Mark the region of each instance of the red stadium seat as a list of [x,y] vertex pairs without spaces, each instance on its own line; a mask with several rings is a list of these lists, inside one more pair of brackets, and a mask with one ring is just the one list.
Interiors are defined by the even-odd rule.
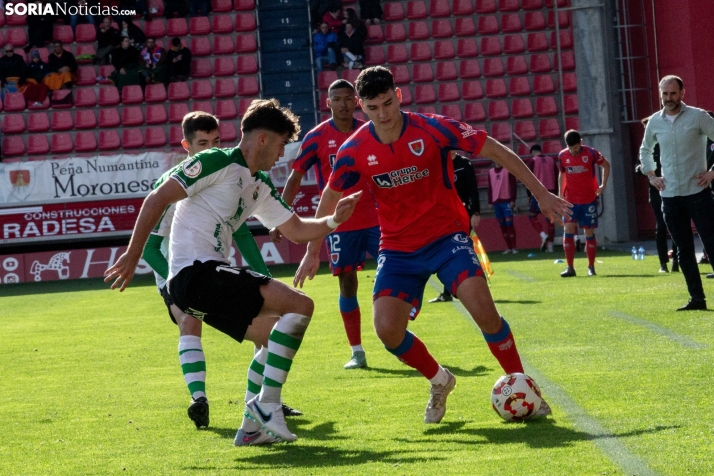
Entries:
[[167,144],[167,140],[164,129],[163,127],[148,127],[145,132],[144,145],[149,148],[162,147]]
[[412,80],[415,82],[433,82],[434,78],[434,75],[432,67],[430,63],[424,63],[420,64],[414,64],[412,72]]
[[405,65],[394,65],[390,67],[390,71],[391,71],[396,85],[408,84],[410,81],[410,76],[408,67]]
[[451,9],[448,0],[430,0],[430,17],[435,18],[443,17],[447,17],[451,15]]
[[[210,41],[208,37],[202,37],[192,37],[191,39],[189,48],[193,56],[207,56],[211,55],[211,45]],[[201,16],[196,18],[202,18]]]
[[543,0],[523,0],[522,3],[522,9],[527,10],[537,10],[543,8]]
[[78,132],[75,136],[75,151],[80,152],[94,152],[97,148],[97,140],[94,132],[85,131],[83,132]]
[[122,134],[122,148],[127,149],[135,149],[140,148],[144,146],[144,140],[143,136],[142,129],[136,128],[134,129],[123,129]]
[[[554,7],[554,0],[545,0],[545,6],[550,9]],[[557,3],[558,7],[566,7],[567,5],[567,0],[558,0]]]
[[232,37],[228,36],[214,36],[213,43],[213,55],[223,55],[234,54],[235,46],[233,42]]
[[548,54],[532,54],[530,58],[530,71],[533,73],[537,73],[550,72],[552,69],[550,61],[550,58]]
[[[28,132],[36,133],[45,132],[49,131],[50,127],[50,122],[47,113],[43,112],[29,114],[28,121]],[[24,127],[24,121],[23,124]]]
[[[1,29],[0,32],[0,47],[4,46],[5,44],[5,38],[3,33]],[[2,19],[2,13],[0,10],[0,19]],[[0,22],[0,26],[4,26],[1,24]]]
[[65,131],[73,129],[74,127],[72,116],[69,111],[57,111],[52,114],[51,122],[51,126],[53,131]]
[[57,134],[52,134],[51,141],[51,150],[52,154],[65,154],[71,152],[74,148],[73,140],[69,133],[61,133]]
[[22,93],[6,93],[5,96],[3,103],[4,103],[4,112],[14,112],[23,111],[26,107],[26,103],[25,98]]
[[424,40],[429,38],[429,28],[426,21],[416,21],[409,23],[409,39],[412,41]]
[[180,146],[183,139],[183,132],[181,126],[171,126],[169,132],[169,146]]
[[243,56],[237,56],[237,73],[240,75],[254,74],[258,73],[258,64],[257,59],[255,55],[247,55]]
[[[386,61],[383,46],[365,46],[365,65],[371,66],[376,65],[383,65]],[[406,49],[405,51],[405,58],[406,56]]]
[[191,98],[194,100],[209,99],[213,97],[213,91],[211,83],[209,80],[197,80],[192,83],[191,88]]
[[534,77],[533,84],[533,90],[535,94],[550,94],[554,93],[555,89],[554,83],[551,75],[540,75]]
[[407,50],[405,44],[398,44],[396,45],[389,45],[387,49],[387,61],[390,63],[406,63],[408,60]]
[[171,104],[169,106],[169,123],[181,123],[185,115],[190,112],[188,106],[186,102]]
[[466,103],[464,107],[464,120],[469,123],[476,122],[481,122],[486,121],[486,114],[482,102],[476,102],[474,103]]
[[385,30],[385,41],[394,43],[397,42],[404,42],[406,39],[406,32],[403,23],[395,23],[393,24],[387,24]]
[[427,16],[427,10],[425,2],[421,0],[412,0],[407,3],[407,20],[414,20],[425,19]]
[[28,41],[26,32],[24,28],[9,28],[5,30],[5,38],[6,44],[9,43],[16,47],[22,47],[27,45]]
[[[99,89],[99,106],[102,107],[110,106],[114,106],[119,104],[120,100],[118,89],[114,86],[107,86]],[[140,87],[138,92],[141,92]]]
[[[88,64],[92,62],[93,58],[96,54],[96,51],[94,46],[90,44],[81,44],[76,46],[76,60],[78,64]],[[80,56],[85,56],[85,58],[80,58]]]
[[430,104],[436,102],[436,94],[434,90],[433,85],[429,84],[425,85],[417,85],[415,89],[415,104]]
[[520,54],[525,52],[525,47],[523,37],[519,34],[514,35],[509,35],[505,37],[504,41],[504,45],[503,49],[506,54]]
[[76,41],[79,43],[92,43],[96,41],[96,30],[93,24],[79,24],[76,28]]
[[217,13],[223,13],[232,11],[234,9],[233,0],[212,0],[212,12]]
[[497,123],[493,124],[492,123],[490,136],[495,139],[502,142],[509,142],[511,138],[511,127],[509,123]]
[[478,34],[482,36],[487,35],[495,35],[499,33],[499,29],[498,20],[496,16],[480,16],[478,20]]
[[539,124],[539,134],[540,138],[544,139],[553,138],[558,138],[561,136],[561,132],[558,120],[554,119],[542,119]]
[[144,30],[145,35],[150,38],[164,38],[167,34],[167,28],[164,19],[154,19],[145,23]]
[[233,33],[233,19],[231,15],[214,15],[212,19],[212,24],[211,29],[213,34],[228,34]]
[[490,98],[507,97],[507,91],[505,81],[502,79],[491,79],[486,82],[486,96]]
[[167,36],[172,37],[183,37],[187,36],[189,32],[188,25],[185,18],[172,18],[168,19]]
[[187,101],[190,97],[190,91],[187,82],[176,82],[174,83],[170,83],[168,89],[168,97],[169,101]]
[[[195,17],[191,17],[189,21],[189,31],[190,35],[194,36],[198,36],[207,35],[211,33],[211,26],[209,20],[207,16],[199,16]],[[193,48],[191,48],[192,54],[193,52]]]
[[450,102],[459,101],[460,97],[459,88],[457,83],[448,82],[439,84],[438,93],[438,97],[440,102]]
[[[213,73],[213,69],[210,60],[205,58],[193,58],[191,64],[191,71],[190,76],[193,78],[201,78],[210,77]],[[219,62],[226,61],[232,65],[232,58],[221,57],[214,60],[217,65]],[[234,72],[231,68],[230,75],[234,74]]]
[[542,145],[542,150],[544,154],[549,155],[558,155],[561,150],[563,150],[563,146],[559,140],[552,140],[550,141],[544,141]]
[[527,74],[528,72],[525,56],[510,56],[507,60],[507,65],[506,70],[508,75],[518,75]]
[[216,116],[221,120],[231,120],[236,119],[238,115],[236,107],[234,100],[220,100],[216,102]]
[[60,41],[64,44],[70,44],[74,42],[74,33],[70,25],[54,25],[53,30],[53,41]]
[[534,124],[530,121],[523,121],[515,123],[514,133],[523,140],[532,140],[536,138],[536,129]]
[[558,112],[558,108],[554,96],[544,96],[536,98],[536,114],[539,116],[555,116]]
[[454,16],[469,16],[473,15],[474,11],[472,3],[472,0],[453,0],[452,12]]
[[436,108],[435,106],[422,106],[418,107],[416,112],[420,114],[435,114],[437,113]]
[[481,14],[487,14],[496,12],[496,0],[476,0],[476,13]]
[[334,71],[323,71],[318,73],[318,89],[322,91],[327,91],[330,85],[335,81],[339,80],[337,73]]
[[463,38],[457,40],[457,56],[460,58],[467,58],[474,57],[478,55],[478,50],[476,40],[473,38]]
[[536,31],[545,30],[546,26],[545,19],[542,12],[538,11],[534,12],[525,12],[524,24],[525,30],[530,31]]
[[32,135],[28,137],[28,144],[27,151],[29,155],[47,155],[50,151],[50,146],[48,140],[47,135],[40,134],[38,135]]
[[568,92],[575,92],[577,89],[577,81],[575,73],[563,73],[563,83],[562,87],[563,91]]
[[5,23],[9,26],[21,26],[26,24],[26,20],[27,16],[25,15],[20,15],[16,14],[5,17],[3,12],[3,19]]
[[435,59],[452,59],[456,56],[453,44],[451,40],[439,40],[434,43],[434,55]]
[[107,151],[119,149],[121,145],[120,137],[116,130],[104,130],[99,132],[99,150]]
[[98,122],[100,128],[117,128],[120,124],[120,118],[118,110],[114,108],[103,108],[99,110],[99,118]]
[[235,21],[235,32],[251,32],[256,30],[256,22],[255,17],[253,13],[237,13]]
[[348,81],[353,84],[357,78],[360,72],[360,70],[354,70],[344,69],[342,72],[342,79],[344,79]]
[[564,110],[566,114],[577,114],[579,109],[578,108],[578,99],[577,95],[565,95],[564,100]]
[[366,44],[371,44],[380,43],[384,42],[384,35],[381,25],[368,25],[367,28],[367,34],[366,38],[364,42]]
[[460,64],[459,75],[461,79],[472,79],[481,77],[481,72],[479,64],[477,60],[462,60]]
[[[2,130],[3,134],[20,134],[24,132],[26,127],[24,118],[22,114],[18,113],[14,114],[6,114],[3,119]],[[46,113],[35,113],[38,114],[42,114],[46,117]],[[43,132],[48,130],[47,128],[43,131],[36,131],[39,132]],[[33,115],[31,115],[30,118],[31,120]]]
[[480,81],[463,81],[462,84],[462,98],[465,100],[479,100],[483,98],[483,90]]
[[496,77],[504,75],[504,70],[503,63],[501,58],[485,58],[483,65],[483,72],[484,76],[489,77]]
[[256,77],[239,77],[238,80],[237,91],[239,96],[256,96],[260,93],[259,85],[258,81]]
[[455,35],[459,37],[472,37],[476,35],[477,31],[476,26],[473,21],[473,17],[460,17],[455,19],[454,26]]
[[93,129],[97,127],[97,120],[95,112],[92,110],[75,110],[75,117],[74,121],[75,125],[75,129]]
[[436,74],[436,79],[439,81],[453,81],[458,79],[458,74],[456,64],[452,61],[443,62],[437,63]]
[[164,4],[163,0],[147,0],[147,8],[151,11],[152,9],[155,10],[155,13],[150,13],[150,17],[160,17],[164,16]]
[[514,33],[522,31],[523,28],[519,13],[513,14],[503,14],[501,17],[501,30],[505,33]]
[[519,11],[520,7],[517,0],[499,0],[499,11],[504,12],[512,12]]
[[135,126],[142,125],[144,122],[144,117],[142,108],[138,106],[132,106],[123,108],[122,113],[122,127]]
[[230,98],[235,97],[236,93],[236,88],[235,81],[231,78],[227,78],[223,79],[217,79],[215,83],[215,92],[214,96],[217,98]]
[[[568,15],[568,11],[558,11],[558,23],[560,29],[564,29],[568,28],[570,24]],[[555,28],[555,17],[553,11],[548,11],[547,24],[548,28],[553,29]]]
[[524,77],[518,77],[516,78],[511,78],[509,81],[509,94],[512,96],[527,96],[531,94],[528,78]]
[[[61,90],[54,91],[50,99],[51,105],[53,109],[67,109],[72,107],[72,94],[71,90],[65,89],[59,89]],[[32,109],[32,107],[29,108]]]
[[412,61],[431,61],[432,57],[431,49],[428,42],[421,43],[411,43],[411,54],[410,56]]
[[[560,45],[561,49],[571,49],[573,46],[573,40],[571,34],[569,30],[560,31]],[[557,50],[557,40],[556,33],[552,31],[551,36],[551,47],[553,50]]]
[[514,99],[511,104],[512,116],[515,118],[528,118],[533,116],[533,108],[530,99]]
[[431,27],[431,38],[449,38],[453,36],[453,33],[450,21],[447,18],[446,20],[442,19],[443,20],[433,20]]
[[485,37],[481,39],[481,54],[485,56],[499,56],[502,54],[502,50],[500,41],[498,37]]
[[[122,104],[138,104],[144,102],[143,92],[141,86],[137,85],[132,85],[128,86],[124,86],[122,90],[121,99]],[[101,90],[100,91],[100,105],[102,105]]]
[[167,99],[167,94],[166,87],[162,84],[148,84],[145,89],[145,101],[148,103],[156,103],[165,102]]
[[236,141],[238,136],[235,125],[233,121],[219,122],[219,131],[220,137],[222,142],[232,142]]
[[105,79],[98,79],[98,84],[106,84],[111,85],[113,84],[110,79],[108,79],[115,70],[114,65],[102,65],[99,69],[99,77],[103,78]]
[[394,2],[390,2],[383,5],[383,17],[385,21],[401,21],[405,19],[403,7],[401,3]]
[[93,86],[96,82],[96,74],[94,68],[91,66],[79,66],[76,73],[76,84],[79,86]]
[[152,125],[161,124],[165,124],[168,119],[165,107],[160,104],[153,104],[147,106],[145,111],[146,119],[146,123]]
[[[49,108],[50,106],[50,100],[48,95],[39,106],[34,103],[32,103],[28,104],[27,108],[30,110],[45,110]],[[66,96],[68,90],[63,90],[66,92],[60,93],[64,96]],[[64,107],[72,107],[70,106],[72,105],[68,104]]]
[[25,155],[25,145],[22,136],[7,136],[3,137],[2,144],[2,149],[3,157],[9,157],[20,156]]
[[[561,53],[560,58],[562,61],[562,70],[566,71],[570,71],[575,70],[575,59],[573,51],[566,51]],[[559,63],[557,53],[554,57],[554,70],[558,70]]]
[[579,118],[576,116],[572,116],[570,117],[566,117],[565,122],[565,126],[566,130],[578,130],[580,129],[579,122]]
[[401,88],[402,98],[401,105],[403,106],[407,106],[411,105],[413,101],[411,93],[411,89],[407,86],[403,86],[405,87]]
[[549,47],[547,39],[546,34],[542,32],[537,32],[528,34],[527,41],[527,47],[529,52],[536,52],[547,51]]

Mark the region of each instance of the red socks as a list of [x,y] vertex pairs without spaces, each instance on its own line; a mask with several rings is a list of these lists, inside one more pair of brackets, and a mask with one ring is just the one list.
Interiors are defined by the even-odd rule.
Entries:
[[391,349],[387,348],[387,350],[396,356],[401,361],[407,365],[415,369],[428,379],[432,379],[437,373],[439,369],[439,365],[428,351],[424,343],[416,336],[407,330],[403,342],[395,349]]
[[565,233],[563,239],[563,247],[565,254],[567,264],[569,267],[573,267],[575,250],[574,234]]
[[591,237],[586,237],[586,252],[588,260],[588,266],[590,267],[594,266],[595,262],[596,255],[597,249],[597,243],[594,235]]
[[506,320],[502,318],[502,327],[496,334],[490,334],[482,333],[492,353],[506,373],[524,373],[522,364],[513,335]]

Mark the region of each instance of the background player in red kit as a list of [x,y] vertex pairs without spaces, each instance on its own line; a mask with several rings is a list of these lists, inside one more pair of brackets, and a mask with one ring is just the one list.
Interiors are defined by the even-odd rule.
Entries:
[[[524,159],[524,161],[541,183],[552,193],[557,194],[556,169],[555,160],[549,156],[545,156],[541,154],[542,150],[539,144],[535,144],[530,148],[531,158]],[[555,229],[553,222],[546,217],[546,227],[545,232],[538,216],[541,212],[537,201],[529,191],[529,221],[534,229],[541,237],[542,241],[540,250],[543,251],[553,252],[553,246]]]
[[[387,349],[404,363],[417,370],[431,382],[431,394],[424,416],[425,423],[439,423],[445,415],[447,395],[455,388],[456,379],[448,370],[440,366],[420,339],[407,329],[408,320],[415,317],[421,306],[424,288],[433,273],[458,297],[481,329],[491,351],[506,373],[522,372],[523,368],[509,324],[498,314],[469,236],[469,219],[453,184],[453,164],[449,157],[449,150],[460,150],[489,157],[502,164],[534,192],[544,214],[558,221],[558,214],[569,214],[569,203],[549,193],[512,151],[468,125],[443,116],[417,114],[400,111],[401,91],[395,88],[393,77],[388,69],[378,66],[362,70],[355,84],[362,108],[371,120],[355,132],[340,149],[330,182],[323,192],[316,216],[322,216],[334,208],[343,190],[348,190],[366,176],[369,180],[369,188],[377,202],[382,234],[374,292],[374,324],[378,336]],[[295,277],[294,284],[301,287],[306,278],[313,278],[319,266],[319,242],[311,242]],[[543,405],[541,414],[550,413],[549,406]]]
[[[586,251],[588,259],[588,276],[596,276],[594,264],[596,256],[597,245],[594,232],[598,225],[597,206],[597,201],[604,191],[610,174],[610,163],[596,150],[587,146],[583,146],[579,131],[569,130],[564,135],[565,141],[568,148],[561,151],[558,156],[557,163],[559,170],[559,187],[563,198],[574,204],[572,216],[566,219],[564,231],[563,246],[567,263],[567,269],[561,273],[561,277],[575,277],[576,273],[573,265],[575,249],[574,236],[577,232],[578,225],[584,230],[586,237]],[[603,168],[602,185],[598,185],[596,164]]]
[[517,193],[517,186],[515,177],[508,172],[501,164],[496,163],[494,167],[489,170],[488,177],[488,203],[493,208],[495,216],[498,222],[506,244],[506,249],[503,254],[517,253],[516,240],[516,234],[513,219],[513,210],[515,207],[515,201]]
[[[379,225],[375,203],[371,194],[366,191],[366,182],[362,181],[353,191],[365,190],[351,218],[326,237],[329,247],[330,265],[333,275],[338,276],[340,289],[339,306],[348,340],[352,350],[352,358],[345,364],[344,369],[362,368],[367,366],[366,356],[361,343],[361,313],[357,297],[358,283],[357,270],[363,268],[367,251],[376,260],[379,248]],[[302,144],[300,154],[292,165],[293,169],[285,186],[282,197],[285,202],[291,204],[298,192],[303,177],[314,165],[320,191],[324,189],[331,175],[335,157],[339,148],[356,129],[363,125],[364,121],[354,118],[354,113],[357,102],[354,87],[348,80],[337,80],[329,86],[327,103],[332,112],[332,119],[323,122],[307,133]]]

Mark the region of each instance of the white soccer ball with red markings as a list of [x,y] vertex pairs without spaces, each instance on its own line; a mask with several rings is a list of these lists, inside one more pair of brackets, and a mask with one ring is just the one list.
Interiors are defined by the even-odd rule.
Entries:
[[521,421],[529,418],[535,414],[540,408],[542,401],[540,389],[533,379],[527,375],[520,373],[513,373],[504,376],[498,379],[493,388],[491,395],[491,400],[493,408],[500,417],[507,421]]

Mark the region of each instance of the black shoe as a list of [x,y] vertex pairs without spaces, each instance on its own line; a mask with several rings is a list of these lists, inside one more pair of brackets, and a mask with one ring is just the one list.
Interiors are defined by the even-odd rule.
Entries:
[[588,266],[588,276],[595,276],[598,274],[596,274],[594,266]]
[[208,400],[204,397],[199,397],[198,399],[194,400],[188,408],[187,413],[189,417],[195,424],[197,428],[204,427],[208,427],[209,423],[209,407]]
[[430,303],[445,302],[449,302],[453,301],[453,299],[452,295],[448,294],[440,293],[437,297],[430,300],[429,301]]
[[560,276],[565,278],[570,277],[575,277],[576,275],[575,269],[571,267],[567,267],[566,270],[561,273]]
[[669,272],[667,264],[663,264],[660,266],[659,273],[669,273]]
[[710,273],[706,275],[706,278],[710,279],[714,279],[714,273]]
[[287,405],[283,403],[282,406],[283,413],[285,417],[302,416],[303,414],[302,412]]
[[698,300],[690,299],[687,304],[677,309],[677,311],[702,310],[707,310],[706,300]]
[[674,272],[680,272],[679,267],[678,261],[674,260],[672,264],[672,268],[671,271]]

